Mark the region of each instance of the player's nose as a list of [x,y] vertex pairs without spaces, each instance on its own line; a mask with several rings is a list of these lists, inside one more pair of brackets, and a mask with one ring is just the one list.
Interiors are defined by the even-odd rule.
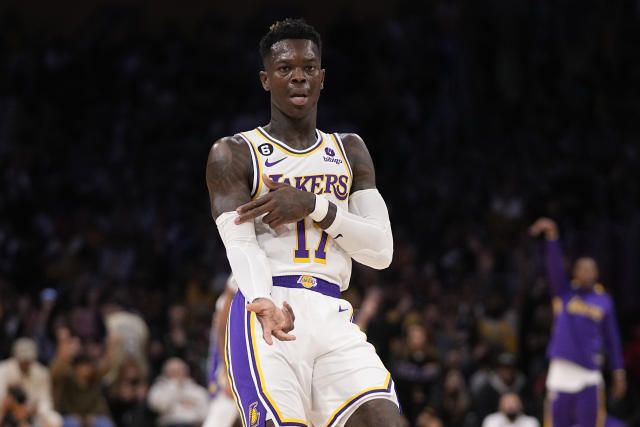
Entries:
[[292,73],[292,81],[295,82],[305,82],[306,78],[304,72],[301,67],[295,67]]

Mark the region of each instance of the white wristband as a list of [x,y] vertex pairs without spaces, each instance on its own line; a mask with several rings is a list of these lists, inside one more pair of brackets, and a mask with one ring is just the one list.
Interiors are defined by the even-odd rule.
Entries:
[[313,211],[308,215],[312,220],[316,222],[321,222],[327,215],[329,207],[329,202],[326,198],[315,195],[315,207]]

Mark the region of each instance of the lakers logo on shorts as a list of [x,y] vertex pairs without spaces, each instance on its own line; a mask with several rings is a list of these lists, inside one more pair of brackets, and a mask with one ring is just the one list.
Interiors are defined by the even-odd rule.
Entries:
[[301,275],[297,281],[297,283],[308,289],[317,286],[317,282],[316,278],[313,277],[308,275]]
[[249,413],[250,427],[257,427],[260,419],[260,414],[257,409],[258,402],[255,402],[250,405],[249,409]]

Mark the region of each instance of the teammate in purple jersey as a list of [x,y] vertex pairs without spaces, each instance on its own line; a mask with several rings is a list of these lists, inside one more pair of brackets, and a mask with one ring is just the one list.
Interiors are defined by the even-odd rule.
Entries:
[[620,338],[616,321],[613,301],[604,291],[603,287],[597,283],[598,269],[595,260],[587,257],[579,258],[574,264],[572,281],[568,279],[564,268],[557,224],[549,218],[540,218],[529,228],[532,236],[545,235],[545,267],[553,295],[554,327],[547,354],[550,360],[547,382],[547,410],[545,424],[557,427],[569,427],[577,425],[583,427],[604,426],[606,418],[603,381],[601,371],[605,357],[612,372],[612,393],[617,398],[622,398],[626,391],[626,380],[622,357]]

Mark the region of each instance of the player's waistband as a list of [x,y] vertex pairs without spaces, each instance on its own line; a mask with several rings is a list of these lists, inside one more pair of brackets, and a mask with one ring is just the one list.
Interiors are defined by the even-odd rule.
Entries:
[[306,289],[323,294],[324,295],[337,298],[341,297],[340,287],[335,284],[319,278],[309,275],[288,275],[286,276],[276,276],[272,277],[274,286],[289,288],[297,288]]

